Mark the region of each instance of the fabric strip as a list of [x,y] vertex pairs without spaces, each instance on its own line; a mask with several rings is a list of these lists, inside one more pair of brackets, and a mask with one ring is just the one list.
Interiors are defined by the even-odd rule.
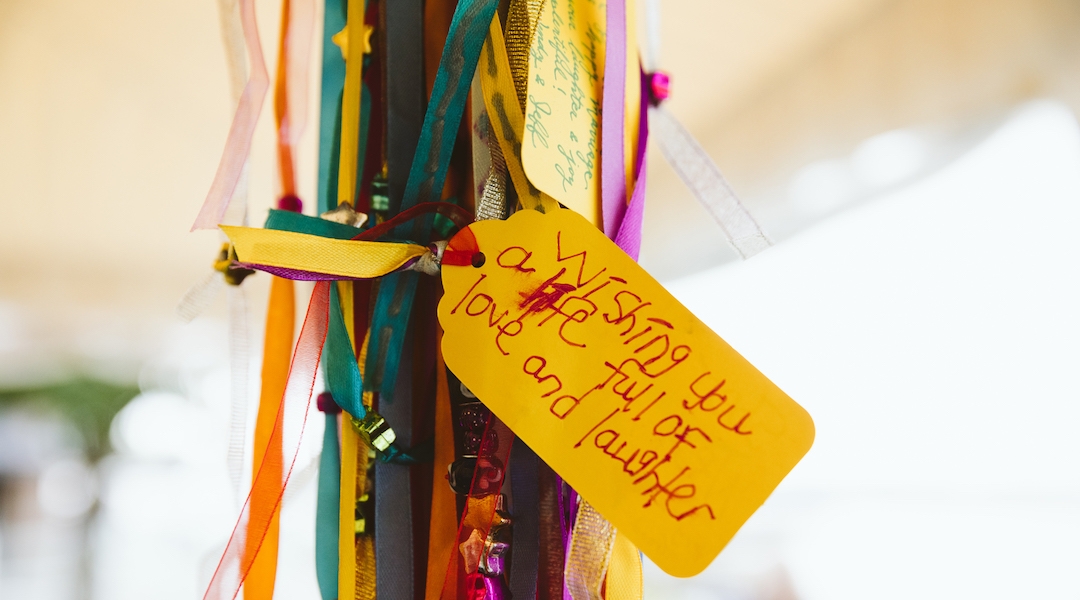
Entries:
[[643,578],[641,554],[635,545],[624,535],[616,531],[607,574],[605,582],[605,600],[641,600],[643,593]]
[[517,439],[511,451],[509,468],[513,498],[512,515],[514,519],[513,528],[512,557],[510,576],[511,597],[516,600],[534,600],[537,596],[537,587],[539,552],[539,513],[538,456],[522,441]]
[[511,76],[511,69],[498,18],[492,20],[477,70],[483,85],[485,103],[492,131],[499,143],[503,158],[522,206],[527,209],[545,212],[560,209],[558,202],[532,185],[525,173],[522,163],[522,136],[525,125],[524,113],[517,101],[516,91]]
[[[273,515],[252,515],[251,509],[252,497],[259,496],[274,498],[273,506],[276,512],[295,465],[307,419],[318,366],[327,329],[329,298],[328,283],[317,283],[315,287],[289,370],[288,381],[271,437],[281,436],[283,448],[290,449],[284,454],[283,469],[277,470],[271,465],[262,465],[255,476],[252,489],[204,596],[204,600],[236,597],[251,567],[251,561],[246,558],[246,534],[250,531],[256,541],[251,546],[256,549],[269,527]],[[255,524],[249,529],[248,525],[254,518]]]
[[[264,469],[268,472],[264,477],[280,479],[282,466],[282,437],[272,435],[283,402],[292,351],[295,315],[294,283],[288,280],[273,277],[271,284],[264,348],[262,372],[262,386],[254,433],[253,480]],[[245,561],[251,561],[251,570],[245,582],[245,597],[249,600],[267,600],[272,599],[276,572],[279,530],[279,503],[271,494],[252,495],[250,508],[251,513],[246,540]],[[259,544],[259,528],[266,519],[270,522]]]
[[260,42],[255,12],[254,0],[240,0],[240,12],[244,35],[252,70],[236,110],[220,163],[204,203],[192,227],[192,231],[199,229],[213,229],[221,222],[233,194],[239,182],[249,155],[256,124],[269,86],[269,78]]
[[444,571],[453,551],[457,524],[456,497],[446,481],[446,469],[454,459],[454,441],[451,402],[445,366],[442,358],[440,329],[437,351],[437,389],[435,411],[435,451],[432,481],[432,504],[429,528],[428,559],[426,583],[424,599],[435,600],[440,596]]
[[332,209],[336,203],[336,192],[337,174],[336,163],[340,141],[340,108],[345,76],[345,67],[342,53],[332,40],[333,36],[344,28],[346,24],[343,0],[325,0],[323,30],[321,85],[317,193],[319,200],[319,213]]
[[[636,261],[639,257],[642,232],[645,200],[647,172],[647,154],[646,149],[649,135],[648,112],[642,108],[639,112],[638,146],[636,156],[636,183],[627,209],[614,240],[619,247]],[[642,97],[647,97],[647,87],[650,79],[641,72],[639,79],[642,90]]]
[[561,506],[562,485],[561,480],[550,467],[541,461],[538,465],[538,479],[539,547],[537,593],[538,600],[563,600],[563,577],[565,558],[565,545],[563,540]]
[[[409,466],[379,461],[376,465],[375,514],[377,533],[375,538],[377,598],[382,599],[414,598],[414,580],[412,484]],[[388,423],[394,424],[398,444],[405,448],[412,447],[413,359],[413,341],[408,339],[402,353],[397,385],[392,396],[381,396],[378,410]]]
[[339,153],[339,163],[337,195],[338,204],[353,204],[355,194],[360,134],[362,91],[362,74],[364,47],[363,40],[364,36],[365,6],[364,0],[348,0],[347,21],[347,35],[344,89],[342,100],[341,139]]
[[341,463],[340,496],[338,505],[339,515],[338,550],[339,558],[337,585],[337,598],[350,599],[354,597],[356,582],[355,507],[356,503],[357,457],[358,450],[363,444],[349,419],[343,417],[340,421],[341,447],[342,456]]
[[601,138],[601,184],[604,233],[612,240],[616,236],[626,210],[626,166],[624,156],[625,100],[626,78],[626,27],[625,0],[606,0],[606,42],[602,105]]
[[315,550],[316,574],[322,600],[336,600],[338,596],[338,553],[340,482],[341,462],[338,438],[338,415],[329,411],[325,416],[325,428],[319,467],[315,535]]
[[339,276],[343,278],[360,278],[367,279],[382,276],[403,266],[411,259],[424,255],[427,251],[426,247],[410,244],[340,240],[292,232],[253,228],[222,226],[222,230],[228,235],[233,244],[240,262]]
[[683,181],[720,226],[727,240],[744,260],[771,246],[771,242],[750,213],[744,207],[718,168],[709,156],[683,126],[662,106],[649,107],[649,117],[662,154]]

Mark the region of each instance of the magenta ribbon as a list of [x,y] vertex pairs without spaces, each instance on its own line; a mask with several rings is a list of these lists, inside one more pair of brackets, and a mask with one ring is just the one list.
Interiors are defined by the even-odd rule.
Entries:
[[610,0],[607,4],[607,34],[602,105],[601,189],[603,226],[605,234],[636,261],[639,257],[644,210],[646,181],[646,148],[648,136],[648,118],[647,103],[652,96],[653,77],[641,73],[641,105],[638,122],[639,134],[635,164],[636,182],[628,205],[626,185],[624,148],[626,65],[626,29],[625,0]]
[[636,160],[636,181],[629,204],[626,209],[614,239],[617,245],[636,261],[639,257],[642,231],[645,200],[647,165],[646,150],[649,133],[647,102],[650,97],[650,90],[654,77],[641,72],[641,105],[638,124],[639,130]]

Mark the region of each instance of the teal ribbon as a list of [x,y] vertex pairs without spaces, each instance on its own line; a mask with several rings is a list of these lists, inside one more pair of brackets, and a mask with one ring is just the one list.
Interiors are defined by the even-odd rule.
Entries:
[[343,29],[346,24],[346,7],[343,0],[325,0],[322,60],[319,137],[318,194],[320,213],[336,207],[338,159],[340,141],[341,98],[343,91],[345,75],[345,63],[340,48],[333,43],[332,36]]
[[362,231],[355,227],[323,219],[289,211],[271,209],[268,217],[264,224],[266,229],[282,230],[337,239],[350,239]]
[[338,552],[340,487],[340,472],[341,466],[336,413],[326,413],[322,452],[320,458],[317,495],[315,538],[315,554],[317,579],[322,600],[337,600],[338,580],[339,558]]
[[334,283],[330,288],[330,321],[324,351],[325,361],[324,365],[328,387],[335,401],[342,409],[358,419],[362,419],[368,413],[362,402],[363,383],[351,341],[347,332],[339,297],[338,286]]
[[[320,108],[317,192],[319,212],[329,210],[336,205],[340,135],[341,106],[345,74],[345,66],[340,49],[332,42],[332,36],[345,27],[346,20],[344,0],[326,0],[324,12]],[[317,579],[322,600],[336,600],[338,595],[339,548],[340,458],[336,414],[327,413],[320,465],[317,494],[315,552]],[[286,211],[272,210],[265,227],[335,237],[339,235],[328,235],[332,226],[343,227],[347,226]],[[317,226],[304,219],[320,222]]]
[[[450,160],[472,78],[489,27],[498,5],[498,0],[461,0],[458,4],[451,23],[420,137],[401,204],[401,211],[422,202],[439,200],[445,183]],[[366,370],[369,375],[366,389],[379,392],[381,397],[391,402],[419,274],[412,272],[400,272],[385,276],[381,281],[373,315]],[[397,232],[400,236],[426,243],[430,241],[432,219],[430,215],[417,219],[410,233]]]

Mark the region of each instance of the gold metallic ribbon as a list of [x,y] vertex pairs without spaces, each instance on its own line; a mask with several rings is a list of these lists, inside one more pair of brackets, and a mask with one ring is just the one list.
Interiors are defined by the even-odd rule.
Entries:
[[601,589],[605,579],[616,533],[613,525],[604,519],[588,502],[581,500],[571,539],[570,550],[567,557],[564,578],[566,587],[574,600],[602,600]]
[[506,166],[523,207],[544,212],[560,209],[558,202],[533,186],[527,178],[521,162],[521,142],[525,124],[524,116],[518,101],[518,94],[513,81],[499,20],[497,16],[493,20],[480,57],[478,72],[482,79],[485,100],[492,131],[498,140]]

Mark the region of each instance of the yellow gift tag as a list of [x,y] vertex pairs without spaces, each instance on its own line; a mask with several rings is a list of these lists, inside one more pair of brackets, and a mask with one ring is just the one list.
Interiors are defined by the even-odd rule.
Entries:
[[525,128],[522,144],[522,161],[529,180],[540,190],[581,214],[594,224],[599,224],[600,146],[600,115],[605,54],[606,12],[602,3],[567,0],[545,0],[531,45],[525,112]]
[[693,576],[706,567],[809,449],[815,432],[808,414],[684,307],[635,262],[582,217],[567,209],[552,212],[520,211],[506,221],[480,221],[469,226],[451,239],[443,261],[444,294],[437,313],[444,329],[443,352],[447,366],[533,450],[660,567],[674,576]]

